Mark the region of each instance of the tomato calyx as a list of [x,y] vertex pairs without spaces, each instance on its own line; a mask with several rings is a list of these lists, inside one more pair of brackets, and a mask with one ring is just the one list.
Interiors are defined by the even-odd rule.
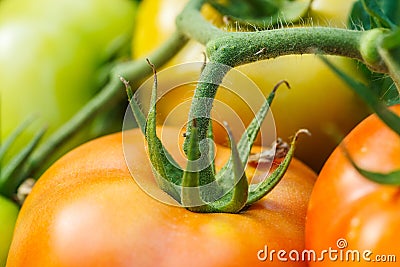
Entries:
[[153,69],[154,77],[149,111],[146,117],[141,110],[139,104],[133,96],[133,93],[128,81],[121,77],[121,81],[125,84],[130,105],[137,123],[144,134],[147,143],[149,157],[152,164],[153,173],[159,187],[167,193],[183,207],[193,212],[208,213],[238,213],[263,197],[277,185],[286,171],[293,157],[296,142],[299,135],[303,133],[310,133],[303,129],[297,132],[292,140],[283,160],[270,176],[257,184],[249,184],[245,170],[253,144],[261,127],[261,123],[267,115],[278,88],[283,84],[290,87],[286,81],[278,82],[237,143],[234,139],[228,124],[224,123],[228,134],[231,151],[230,158],[222,168],[216,173],[214,158],[213,133],[211,123],[206,126],[206,140],[199,137],[200,126],[198,122],[199,118],[193,116],[189,121],[186,134],[186,148],[187,162],[186,169],[181,169],[158,137],[156,130],[157,74],[154,66],[148,61]]

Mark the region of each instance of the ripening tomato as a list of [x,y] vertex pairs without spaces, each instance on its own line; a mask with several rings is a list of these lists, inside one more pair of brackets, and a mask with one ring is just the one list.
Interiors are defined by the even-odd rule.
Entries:
[[[324,261],[311,261],[309,266],[364,266],[371,261],[369,266],[390,266],[389,261],[394,261],[399,258],[400,241],[397,237],[400,230],[400,190],[399,186],[382,185],[371,181],[364,177],[353,167],[343,150],[346,149],[349,155],[358,166],[371,172],[387,173],[400,170],[400,137],[387,127],[376,115],[372,115],[355,127],[332,154],[324,166],[318,178],[312,193],[308,210],[306,222],[306,247],[319,253],[330,248],[339,251],[336,256],[340,255],[340,250],[345,256],[348,251],[356,251],[361,262],[353,261],[350,254],[349,261],[343,260],[331,261],[327,254]],[[396,114],[400,115],[400,104],[391,108]],[[383,260],[387,261],[385,265]]]
[[[281,80],[287,80],[293,89],[289,91],[282,91],[273,104],[272,110],[277,127],[277,135],[284,138],[289,136],[299,128],[308,128],[313,136],[298,146],[297,155],[301,160],[314,169],[318,171],[336,145],[328,129],[336,128],[345,134],[349,131],[368,114],[365,106],[344,82],[338,77],[321,61],[315,55],[291,55],[244,65],[236,68],[255,82],[264,95],[268,95],[276,83]],[[175,30],[174,19],[187,1],[175,0],[143,0],[138,9],[138,17],[132,47],[134,57],[144,56],[158,46]],[[343,0],[339,1],[317,0],[312,3],[310,10],[310,18],[304,18],[306,24],[309,20],[314,25],[345,27],[350,9],[354,1]],[[239,116],[246,126],[254,116],[249,108],[260,98],[257,94],[251,99],[244,101],[237,98],[232,102],[232,96],[221,93],[216,97],[232,108]],[[191,40],[167,65],[171,66],[186,62],[203,61],[205,47]],[[161,113],[167,114],[177,105],[188,98],[193,91],[192,87],[182,88],[164,99],[164,104],[157,105]],[[236,30],[236,25],[226,25],[221,17],[216,11],[206,4],[201,11],[205,17],[216,25],[229,30]],[[338,57],[329,57],[333,62],[348,72],[352,73],[355,79],[363,80],[354,62],[349,59]],[[226,141],[226,137],[216,141],[221,143]],[[183,113],[179,116],[188,116]]]
[[[270,250],[302,250],[304,245],[304,221],[308,199],[316,174],[299,161],[294,159],[280,184],[267,196],[240,214],[205,214],[193,213],[181,207],[167,205],[152,198],[141,189],[130,174],[123,154],[122,137],[119,133],[94,140],[81,146],[67,154],[49,168],[39,180],[26,200],[19,215],[7,263],[9,267],[28,266],[78,266],[82,267],[89,266],[209,266],[264,266],[265,262],[258,260],[264,258],[265,245]],[[143,134],[136,128],[124,136],[124,147],[129,147],[132,152],[130,159],[136,170],[134,178],[139,178],[150,187],[156,186],[145,149]],[[183,139],[177,128],[163,127],[161,136],[167,140]],[[216,162],[221,168],[221,162],[228,158],[231,150],[217,145],[217,155]],[[180,152],[176,142],[166,146],[175,158]],[[287,266],[287,262],[278,261],[275,257],[268,266]],[[289,266],[306,266],[306,262],[294,262]],[[254,167],[248,167],[249,171],[254,171]]]

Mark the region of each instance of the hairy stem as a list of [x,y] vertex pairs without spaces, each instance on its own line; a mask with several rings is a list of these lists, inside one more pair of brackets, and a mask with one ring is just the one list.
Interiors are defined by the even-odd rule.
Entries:
[[253,32],[235,32],[214,39],[207,43],[207,52],[211,60],[232,66],[232,67],[253,62],[259,60],[274,58],[285,55],[302,54],[322,54],[344,56],[362,61],[363,57],[359,51],[360,41],[364,32],[336,28],[316,27],[299,27]]
[[189,38],[195,40],[201,44],[205,45],[211,40],[217,38],[226,33],[226,32],[216,27],[205,19],[200,12],[200,10],[205,1],[206,0],[191,0],[185,7],[181,14],[176,17],[176,23],[178,31],[185,35]]

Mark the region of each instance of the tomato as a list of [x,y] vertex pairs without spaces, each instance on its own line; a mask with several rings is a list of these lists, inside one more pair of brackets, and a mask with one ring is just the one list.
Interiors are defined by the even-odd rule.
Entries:
[[[0,78],[1,100],[1,142],[5,139],[13,130],[30,116],[34,115],[36,119],[35,125],[29,127],[15,145],[13,151],[8,154],[7,160],[29,142],[40,127],[48,127],[46,134],[43,139],[44,143],[48,136],[69,119],[87,102],[91,99],[104,82],[104,74],[101,68],[106,68],[111,56],[116,56],[117,50],[122,49],[130,39],[136,7],[132,1],[124,0],[106,0],[102,1],[88,0],[62,0],[58,1],[44,0],[31,1],[27,0],[11,0],[0,3]],[[91,136],[88,129],[81,136],[65,147],[62,152],[66,151],[75,145],[82,142]]]
[[[308,210],[306,224],[306,243],[307,249],[312,249],[316,251],[332,248],[340,251],[337,245],[343,246],[342,251],[357,250],[361,254],[359,262],[331,261],[326,256],[325,261],[310,262],[310,266],[363,266],[367,263],[362,257],[363,253],[369,249],[372,253],[366,257],[375,262],[371,266],[378,264],[376,256],[383,256],[388,260],[390,255],[396,255],[398,262],[400,242],[397,237],[400,230],[399,194],[400,190],[398,186],[381,185],[368,180],[355,170],[342,149],[346,149],[351,157],[358,166],[369,171],[387,173],[400,169],[400,137],[388,128],[376,115],[372,115],[355,127],[332,154],[324,166],[318,178],[312,193]],[[400,104],[391,108],[395,113],[400,115]],[[342,243],[337,244],[339,239]],[[343,245],[347,245],[346,250]]]
[[0,242],[0,266],[5,266],[7,256],[9,247],[11,243],[12,235],[16,219],[17,219],[18,211],[19,209],[17,205],[4,197],[0,196],[0,237],[1,235]]
[[[267,244],[270,249],[304,249],[304,221],[308,198],[315,178],[315,173],[299,161],[295,159],[280,184],[267,196],[240,214],[207,214],[193,213],[181,207],[168,205],[156,200],[144,192],[132,178],[124,158],[121,132],[97,139],[87,143],[68,153],[47,170],[39,180],[26,200],[19,215],[8,259],[7,266],[141,266],[258,266],[266,264],[258,260],[258,256]],[[129,164],[135,168],[135,178],[145,182],[147,187],[156,186],[144,145],[144,137],[137,128],[124,135],[124,145],[132,150]],[[160,136],[166,140],[176,140],[178,134],[181,142],[183,138],[178,128],[164,127]],[[216,163],[220,168],[222,163],[229,156],[229,149],[217,145]],[[171,154],[178,159],[180,151],[176,142],[165,145]],[[281,266],[287,264],[274,259],[270,266]],[[305,266],[305,262],[295,262],[290,266]],[[248,166],[249,171],[254,171],[254,167]]]
[[[268,95],[276,83],[281,80],[287,80],[293,89],[289,91],[282,90],[272,106],[272,110],[276,123],[278,136],[285,138],[289,136],[299,128],[307,128],[312,133],[312,137],[300,144],[297,151],[297,156],[308,165],[318,171],[337,143],[333,139],[329,130],[334,126],[345,134],[368,114],[365,106],[344,82],[338,77],[322,62],[315,55],[291,55],[244,65],[236,68],[255,82],[264,95]],[[144,0],[139,7],[139,14],[132,46],[133,53],[135,57],[146,55],[170,35],[174,30],[174,18],[181,10],[187,1],[161,0]],[[344,0],[340,1],[318,0],[313,1],[310,12],[311,17],[305,21],[312,20],[314,25],[326,25],[344,27],[353,1]],[[232,100],[231,96],[221,92],[217,98],[226,103],[235,110],[246,126],[255,115],[249,111],[249,106],[260,99],[257,94],[245,102],[236,97],[239,100]],[[203,61],[203,52],[206,48],[191,40],[167,65],[170,66],[184,62]],[[179,92],[171,93],[171,98],[164,98],[164,104],[157,105],[161,113],[168,114],[178,103],[182,102],[182,96],[189,97],[193,87],[181,87]],[[362,75],[358,72],[354,62],[348,59],[337,57],[330,57],[337,65],[351,73],[355,79],[363,80]],[[221,27],[231,30],[235,30],[235,25],[225,25],[221,17],[209,6],[205,5],[202,12],[208,20]],[[222,138],[216,142],[224,143],[227,138]]]

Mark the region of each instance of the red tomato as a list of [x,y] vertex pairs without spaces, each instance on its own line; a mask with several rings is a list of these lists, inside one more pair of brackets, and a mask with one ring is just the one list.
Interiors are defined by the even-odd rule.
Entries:
[[[400,137],[388,128],[376,115],[372,115],[359,124],[344,140],[341,146],[336,149],[325,164],[318,178],[313,190],[307,215],[306,234],[306,247],[319,252],[330,247],[339,251],[357,250],[360,255],[360,262],[356,262],[343,260],[331,261],[327,254],[324,261],[310,262],[310,266],[365,266],[367,260],[375,261],[370,266],[376,266],[384,257],[388,261],[393,260],[392,255],[397,254],[399,260],[400,241],[396,237],[400,231],[400,188],[396,186],[382,185],[368,180],[357,172],[343,152],[343,148],[346,148],[349,154],[358,166],[369,171],[386,173],[400,169]],[[391,109],[400,116],[400,104]],[[369,249],[372,253],[363,260],[363,253],[368,253]],[[340,250],[337,245],[346,246]],[[389,266],[394,266],[385,262]]]
[[[240,214],[205,214],[193,213],[183,208],[164,204],[154,199],[142,191],[130,174],[125,161],[120,133],[92,141],[72,151],[55,163],[39,180],[24,204],[18,218],[7,266],[81,266],[202,266],[265,266],[265,262],[258,260],[258,256],[267,245],[269,249],[300,250],[304,247],[304,222],[308,199],[316,175],[305,165],[294,159],[287,173],[279,185],[266,197]],[[142,134],[136,129],[131,132],[129,140],[124,140],[125,144],[136,150],[131,159],[137,170],[136,175],[146,179],[150,186],[155,186],[153,176],[145,150]],[[230,152],[227,148],[217,147],[217,165],[227,158]],[[173,128],[163,128],[163,137],[167,140],[173,140],[179,132]],[[283,266],[289,263],[275,260],[268,266]],[[179,152],[176,145],[168,148],[174,156]],[[306,262],[294,262],[290,266],[306,266]],[[249,171],[255,170],[249,166]]]

